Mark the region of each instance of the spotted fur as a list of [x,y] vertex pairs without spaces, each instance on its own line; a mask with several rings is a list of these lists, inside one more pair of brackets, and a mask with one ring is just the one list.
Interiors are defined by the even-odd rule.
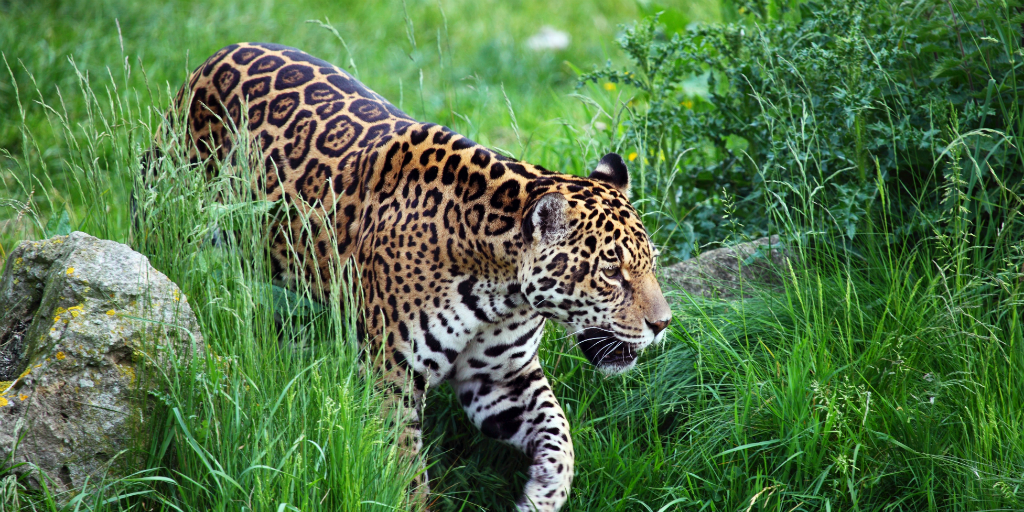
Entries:
[[[575,461],[569,425],[536,357],[545,322],[549,317],[573,329],[585,356],[600,369],[612,373],[631,369],[640,351],[660,339],[672,315],[653,274],[653,248],[644,227],[628,199],[629,176],[619,155],[606,155],[589,178],[560,174],[504,157],[442,126],[417,122],[339,68],[294,49],[274,44],[242,43],[222,48],[191,74],[175,103],[187,121],[192,161],[224,161],[234,143],[231,125],[248,132],[263,160],[262,171],[252,185],[254,196],[286,202],[304,214],[271,227],[271,255],[275,279],[294,284],[300,280],[326,291],[333,261],[353,259],[361,277],[360,337],[381,368],[381,391],[392,393],[396,414],[408,422],[404,441],[410,456],[420,451],[419,411],[426,388],[447,381],[454,389],[467,415],[484,434],[512,444],[532,458],[528,481],[518,505],[521,510],[557,511],[568,498]],[[207,174],[219,172],[211,163]],[[308,230],[299,217],[308,217]]]

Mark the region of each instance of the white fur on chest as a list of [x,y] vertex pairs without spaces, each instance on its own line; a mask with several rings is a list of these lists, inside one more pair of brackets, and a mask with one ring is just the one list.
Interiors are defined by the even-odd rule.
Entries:
[[527,304],[515,285],[496,283],[461,277],[448,285],[439,306],[426,302],[421,312],[415,313],[409,324],[410,343],[402,352],[415,371],[428,378],[429,385],[434,386],[448,378],[460,379],[482,371],[505,373],[521,366],[536,353],[540,336],[532,336],[545,321]]

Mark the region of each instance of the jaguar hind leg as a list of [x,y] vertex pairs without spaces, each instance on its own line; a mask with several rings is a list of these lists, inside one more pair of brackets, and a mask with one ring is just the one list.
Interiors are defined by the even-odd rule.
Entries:
[[[383,397],[382,412],[387,420],[400,427],[397,438],[397,449],[400,461],[417,469],[417,473],[410,483],[409,491],[410,503],[414,510],[428,510],[429,481],[423,456],[421,420],[427,381],[413,371],[400,353],[382,350],[380,337],[368,339],[363,347],[364,363],[360,365],[360,371],[364,378],[372,377],[377,395]],[[359,339],[366,339],[365,322],[357,320],[357,335]]]

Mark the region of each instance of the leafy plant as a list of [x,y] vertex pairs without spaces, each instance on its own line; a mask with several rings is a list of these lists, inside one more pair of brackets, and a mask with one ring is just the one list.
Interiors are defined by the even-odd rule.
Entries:
[[[738,6],[733,24],[701,25],[671,35],[664,33],[655,15],[626,28],[619,43],[633,64],[626,68],[607,67],[581,76],[579,83],[626,84],[636,93],[622,108],[626,109],[620,146],[636,148],[657,179],[646,181],[642,194],[676,203],[672,211],[693,211],[689,218],[695,235],[683,243],[718,241],[736,232],[753,236],[772,229],[767,210],[795,205],[796,197],[784,184],[806,182],[818,189],[815,198],[831,216],[830,228],[852,240],[874,226],[879,183],[892,184],[895,229],[889,242],[930,237],[943,213],[958,199],[939,192],[939,184],[964,181],[969,223],[994,214],[992,205],[1001,186],[1016,188],[1024,181],[1020,143],[1024,86],[1016,78],[1022,63],[1021,2],[1014,0],[927,0],[915,3],[852,1],[844,3],[747,1]],[[955,141],[974,164],[974,172],[952,166],[946,150]],[[685,258],[690,250],[675,243],[673,254]],[[671,227],[680,220],[656,216],[659,223]]]

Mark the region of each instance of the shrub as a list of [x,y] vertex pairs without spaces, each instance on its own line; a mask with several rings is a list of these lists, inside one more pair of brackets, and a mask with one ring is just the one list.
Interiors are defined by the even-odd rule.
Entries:
[[[694,211],[685,217],[654,213],[658,225],[674,236],[670,248],[675,258],[688,258],[693,245],[722,240],[735,232],[753,236],[773,229],[768,213],[781,210],[800,217],[828,211],[829,219],[801,219],[803,225],[820,224],[852,241],[881,221],[894,223],[889,242],[909,242],[954,229],[942,224],[943,214],[958,206],[971,213],[963,220],[997,227],[1002,221],[992,207],[1002,188],[1018,189],[1024,177],[1020,144],[1022,87],[1015,75],[1021,64],[1022,12],[1019,0],[927,0],[920,2],[809,2],[796,4],[761,0],[741,3],[734,23],[696,26],[678,34],[665,34],[655,15],[626,28],[619,43],[633,65],[623,69],[607,68],[581,76],[579,83],[621,83],[632,87],[637,94],[625,107],[621,146],[635,148],[654,172],[639,193],[665,202],[664,211]],[[881,219],[876,208],[880,183],[892,184],[894,216]],[[823,209],[802,208],[791,184],[805,184]]]
[[[1022,20],[1020,2],[988,0],[923,0],[912,3],[847,1],[829,3],[745,2],[731,24],[696,26],[668,35],[654,16],[625,29],[620,44],[633,65],[582,75],[580,83],[623,84],[636,95],[624,102],[616,144],[636,151],[641,172],[633,187],[674,258],[688,257],[694,245],[773,230],[790,234],[796,264],[787,269],[784,290],[763,290],[753,299],[724,304],[687,297],[676,317],[685,341],[658,355],[648,390],[622,411],[659,418],[659,431],[690,444],[667,457],[686,469],[685,479],[671,480],[673,497],[712,510],[812,510],[1020,510],[1024,501],[1024,444],[1019,430],[1024,392],[1021,311],[1024,270],[1020,83]],[[665,212],[693,212],[679,219]]]

